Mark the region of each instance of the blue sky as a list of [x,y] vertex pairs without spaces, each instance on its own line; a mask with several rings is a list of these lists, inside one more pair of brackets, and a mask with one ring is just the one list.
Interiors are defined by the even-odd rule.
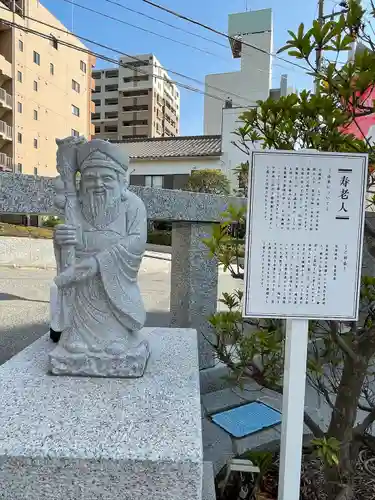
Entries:
[[[123,5],[168,22],[182,28],[204,36],[227,46],[226,48],[174,29],[108,3],[104,0],[75,0],[76,3],[105,13],[130,23],[216,54],[210,55],[162,38],[83,10],[76,5],[74,9],[74,24],[73,29],[76,33],[129,54],[154,53],[165,67],[204,82],[205,75],[218,72],[234,71],[239,68],[239,61],[232,59],[229,44],[226,39],[167,14],[146,4],[141,0],[115,0]],[[288,37],[287,29],[295,30],[301,21],[309,26],[317,11],[317,0],[247,0],[248,8],[254,10],[265,8],[273,8],[274,36],[274,51],[281,47]],[[246,0],[192,0],[188,2],[180,0],[154,0],[154,1],[218,29],[226,32],[228,14],[245,10]],[[203,133],[203,96],[181,88],[181,135],[194,135]],[[278,87],[281,74],[287,73],[289,82],[298,88],[311,88],[311,77],[305,75],[303,71],[287,63],[274,58],[273,77],[273,86]],[[62,0],[42,0],[43,4],[71,30],[72,24],[72,6]],[[117,59],[118,54],[87,44],[91,49]],[[327,13],[333,11],[335,0],[326,0]],[[203,89],[199,84],[171,75],[182,82]],[[109,65],[98,60],[97,67],[104,67]]]

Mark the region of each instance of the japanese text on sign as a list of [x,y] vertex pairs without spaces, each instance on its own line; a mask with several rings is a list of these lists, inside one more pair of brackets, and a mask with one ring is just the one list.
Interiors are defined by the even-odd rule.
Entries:
[[355,319],[357,315],[364,212],[364,190],[366,179],[367,159],[365,155],[349,155],[320,153],[254,152],[251,177],[250,215],[248,220],[244,316],[273,317],[294,317],[340,319]]

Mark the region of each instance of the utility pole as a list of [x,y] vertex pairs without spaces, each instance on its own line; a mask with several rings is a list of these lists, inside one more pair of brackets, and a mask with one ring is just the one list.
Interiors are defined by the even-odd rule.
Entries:
[[[324,16],[324,0],[318,0],[318,17],[317,19],[320,26],[324,26],[323,25],[326,19],[330,19],[332,20],[336,17],[341,15],[347,13],[348,9],[348,4],[347,0],[343,0],[337,5],[343,9]],[[321,49],[316,49],[316,72],[318,73],[322,70],[323,52]],[[319,80],[317,77],[315,80],[315,91],[316,95],[319,95]]]
[[[320,26],[323,26],[325,18],[324,17],[324,0],[318,0],[318,19],[317,19]],[[322,65],[322,50],[317,48],[316,53],[316,73],[320,73]],[[317,96],[319,93],[319,84],[320,82],[318,76],[315,80],[315,92]]]

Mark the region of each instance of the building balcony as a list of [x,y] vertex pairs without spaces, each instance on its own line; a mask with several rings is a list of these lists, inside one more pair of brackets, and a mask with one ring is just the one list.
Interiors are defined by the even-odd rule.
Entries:
[[13,12],[19,15],[23,16],[24,12],[24,0],[1,0],[1,3],[5,5]]
[[9,79],[12,78],[12,66],[10,62],[6,60],[4,56],[0,54],[0,74],[5,76],[5,77]]
[[12,162],[12,158],[7,155],[4,153],[0,153],[0,171],[5,172],[12,172],[13,170]]
[[0,120],[0,138],[4,140],[11,141],[12,141],[12,127],[5,123],[5,122]]
[[4,89],[0,88],[0,107],[6,108],[8,109],[12,109],[12,96],[5,91]]

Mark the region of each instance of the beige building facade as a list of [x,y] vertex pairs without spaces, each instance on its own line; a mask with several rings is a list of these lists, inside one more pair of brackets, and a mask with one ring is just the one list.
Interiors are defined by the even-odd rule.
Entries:
[[[45,176],[56,176],[56,138],[61,138],[71,135],[83,135],[90,139],[92,133],[91,114],[94,108],[91,99],[93,84],[91,73],[95,60],[93,56],[62,44],[69,43],[82,49],[87,48],[74,36],[37,0],[0,1],[0,110],[0,170]],[[29,32],[17,27],[7,25],[5,21],[45,34],[48,38]]]
[[118,68],[97,69],[92,72],[95,83],[95,89],[93,95],[93,101],[95,105],[95,112],[92,116],[92,122],[95,127],[95,136],[100,138],[114,140],[122,140],[134,138],[163,137],[173,137],[179,135],[180,106],[180,96],[179,91],[156,57],[152,54],[145,54],[132,57],[124,56],[120,57]]

